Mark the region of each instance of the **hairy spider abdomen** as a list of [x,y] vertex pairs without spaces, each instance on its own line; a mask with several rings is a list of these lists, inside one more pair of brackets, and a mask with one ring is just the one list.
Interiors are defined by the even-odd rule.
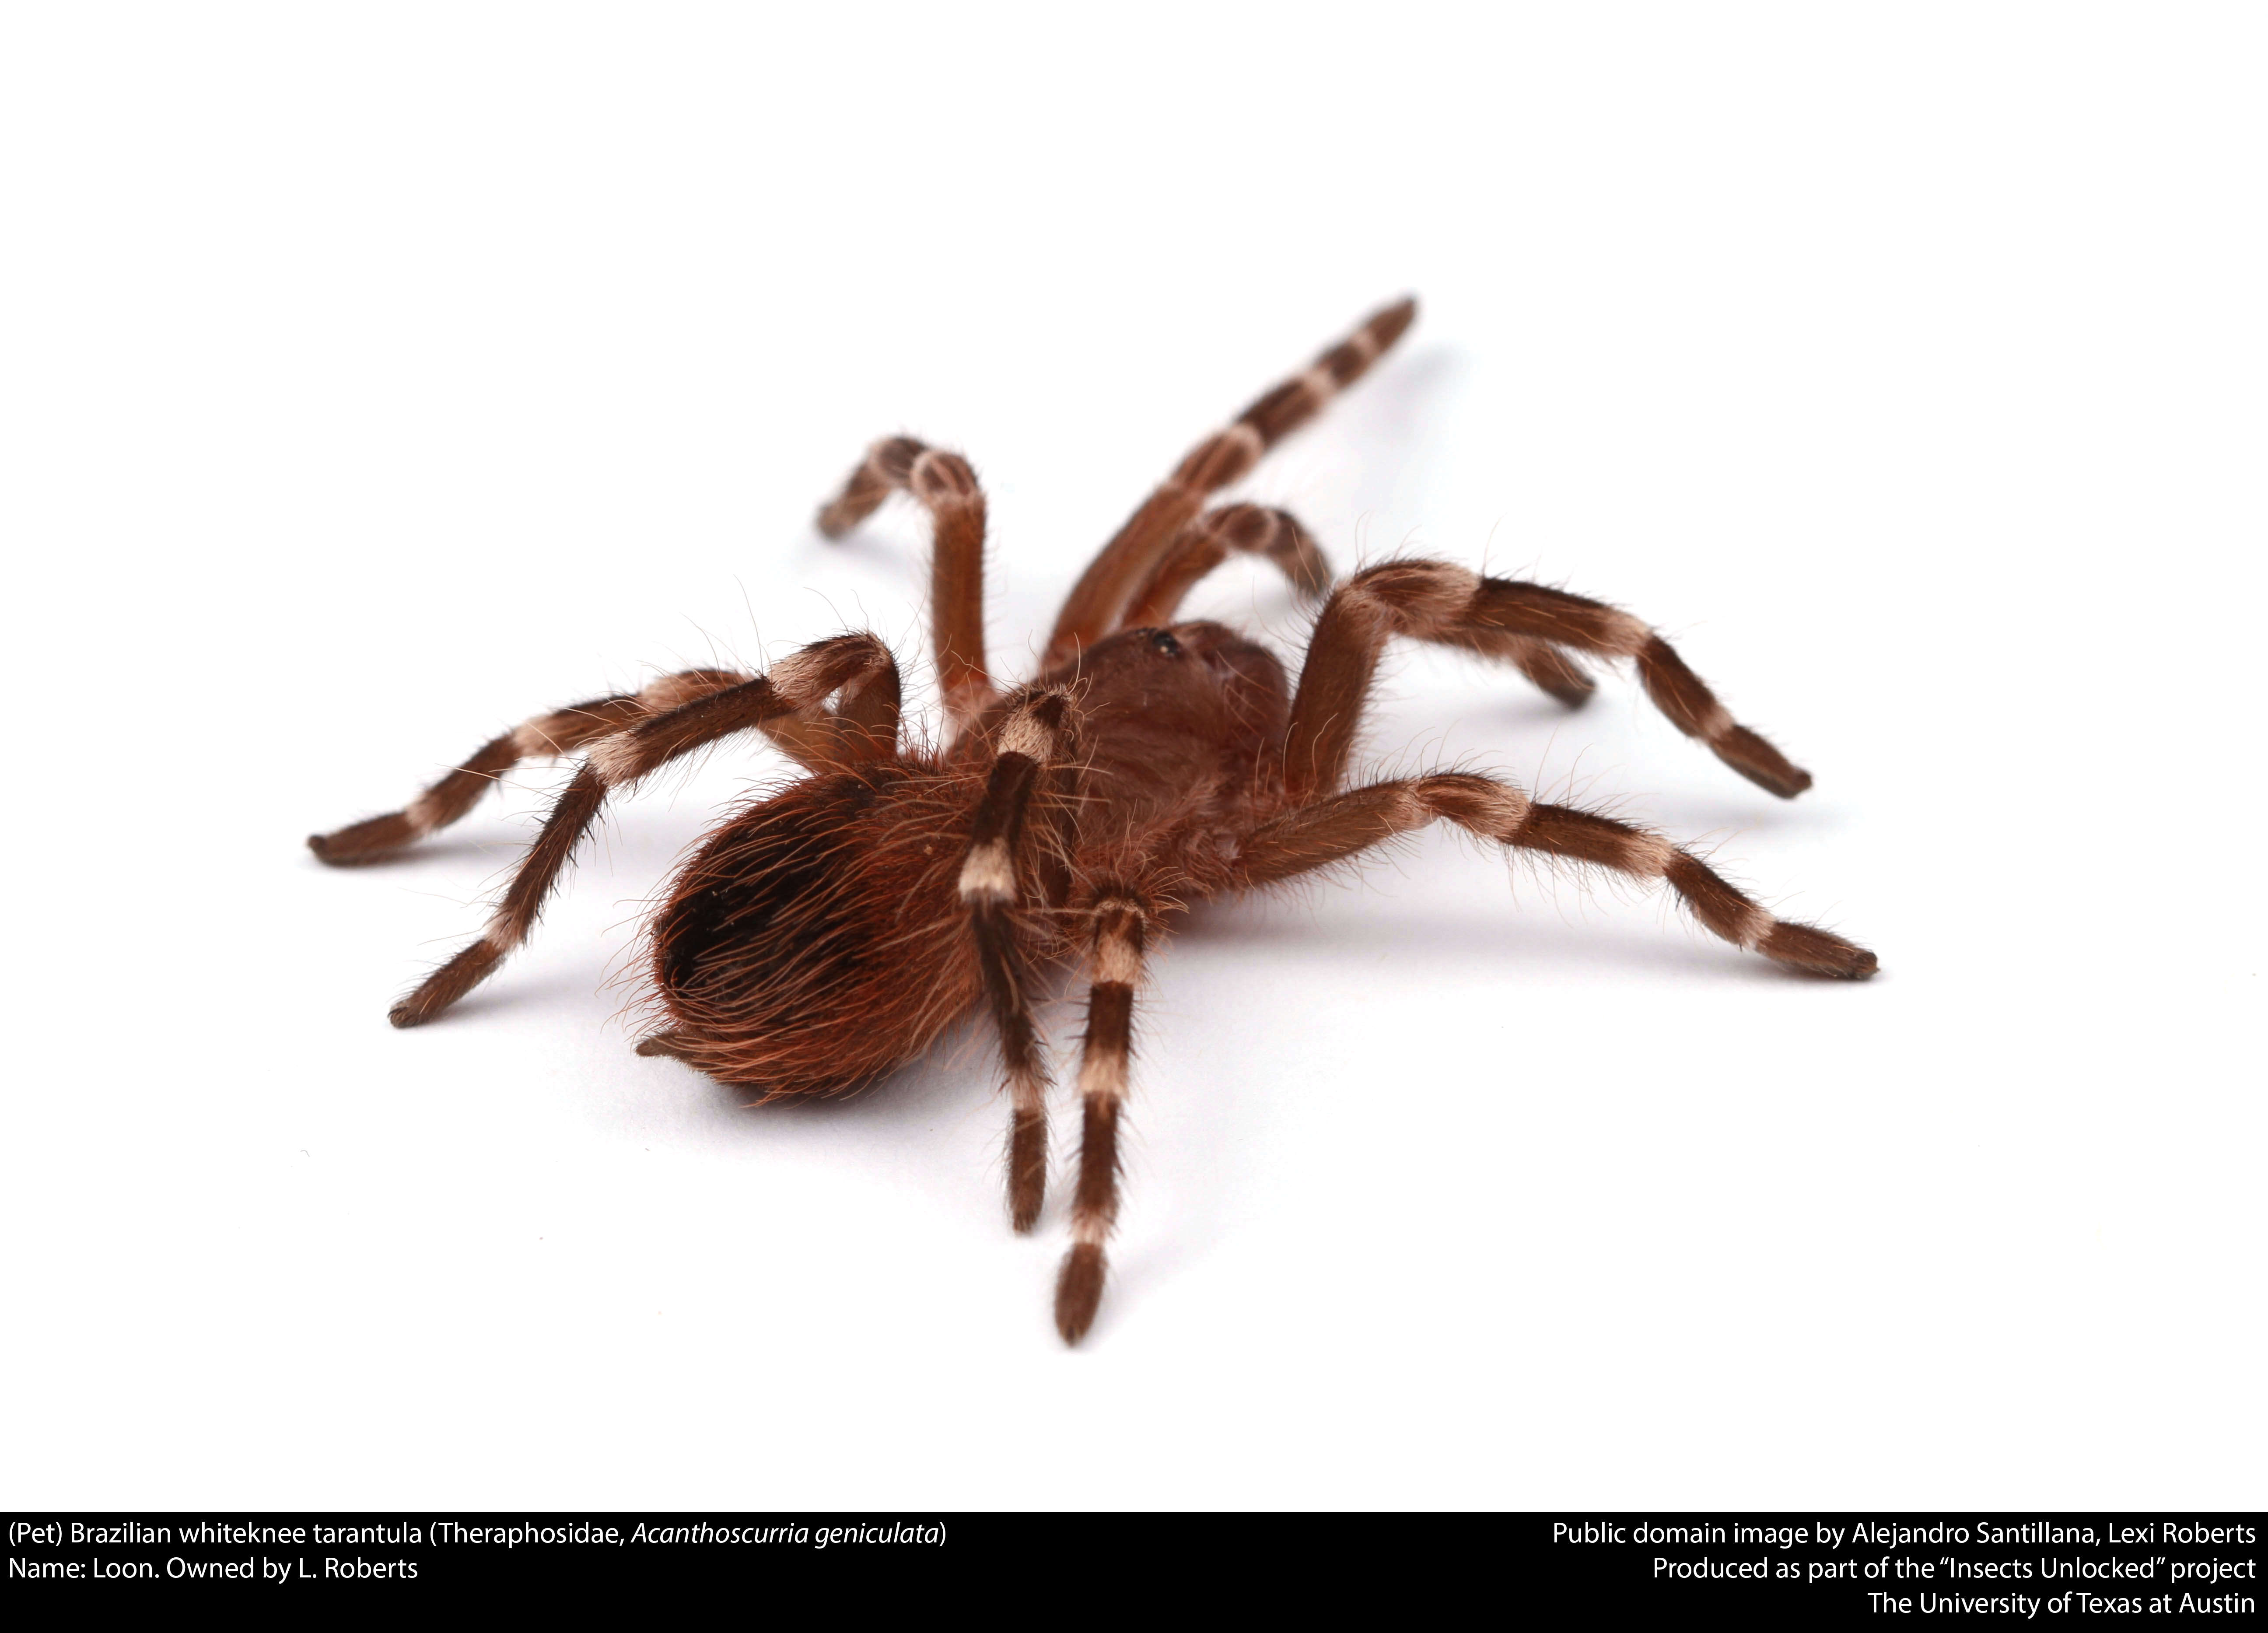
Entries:
[[652,936],[652,979],[668,1030],[653,1052],[672,1053],[720,1081],[777,1095],[836,1092],[858,1087],[913,1058],[977,999],[977,963],[965,939],[945,933],[961,911],[954,887],[962,856],[952,836],[982,789],[981,779],[886,762],[859,771],[814,777],[745,808],[706,843],[675,878]]

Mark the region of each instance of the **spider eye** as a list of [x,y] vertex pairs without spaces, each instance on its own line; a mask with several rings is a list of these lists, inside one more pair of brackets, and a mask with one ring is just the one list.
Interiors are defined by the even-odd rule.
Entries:
[[1170,632],[1160,629],[1151,635],[1150,643],[1155,650],[1171,656],[1180,656],[1183,650],[1181,644]]

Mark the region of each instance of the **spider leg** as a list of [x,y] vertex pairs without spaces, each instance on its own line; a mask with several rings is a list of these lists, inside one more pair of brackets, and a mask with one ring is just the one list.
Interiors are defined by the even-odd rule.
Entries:
[[1579,708],[1587,702],[1595,691],[1597,683],[1564,649],[1541,639],[1506,634],[1492,643],[1486,655],[1501,656],[1519,669],[1534,684],[1568,708]]
[[[753,678],[743,672],[702,669],[664,676],[636,693],[598,698],[540,715],[489,743],[401,809],[307,839],[308,846],[322,861],[342,866],[379,860],[462,818],[506,772],[525,760],[564,756],[643,720]],[[886,686],[878,682],[845,698],[835,713],[820,707],[764,723],[762,729],[781,749],[808,769],[821,770],[888,752],[895,743],[899,702],[894,669]]]
[[1079,1080],[1083,1117],[1081,1155],[1072,1215],[1073,1243],[1060,1268],[1056,1296],[1056,1323],[1066,1343],[1077,1343],[1092,1325],[1107,1275],[1104,1246],[1118,1208],[1117,1130],[1120,1109],[1128,1088],[1133,998],[1142,978],[1147,912],[1132,895],[1107,890],[1092,911],[1092,978]]
[[1688,852],[1639,827],[1570,807],[1538,802],[1507,780],[1472,773],[1437,773],[1376,783],[1295,809],[1260,826],[1244,841],[1238,864],[1239,883],[1248,887],[1273,883],[1343,861],[1392,838],[1443,818],[1500,844],[1668,883],[1704,927],[1735,945],[1814,974],[1864,979],[1877,970],[1875,954],[1830,932],[1776,918]]
[[1060,689],[1029,691],[1010,707],[994,735],[998,752],[976,814],[957,886],[976,947],[983,989],[1000,1043],[1012,1103],[1009,1190],[1012,1225],[1019,1233],[1033,1228],[1045,1194],[1048,1139],[1045,1100],[1049,1079],[1030,1007],[1036,979],[1033,953],[1017,915],[1048,868],[1035,850],[1065,848],[1057,822],[1030,823],[1035,792],[1060,788],[1059,774],[1077,750],[1077,719],[1071,698]]
[[1210,510],[1183,528],[1157,560],[1116,621],[1116,629],[1160,627],[1172,623],[1185,595],[1234,552],[1262,555],[1278,567],[1303,598],[1319,598],[1329,588],[1330,575],[1327,561],[1307,529],[1287,512],[1248,504],[1233,504]]
[[1356,573],[1337,587],[1319,617],[1298,685],[1286,737],[1285,790],[1295,802],[1334,791],[1344,779],[1362,706],[1387,639],[1402,634],[1521,663],[1546,691],[1558,691],[1535,667],[1540,651],[1577,674],[1558,647],[1601,656],[1635,658],[1641,682],[1656,706],[1681,732],[1701,740],[1728,766],[1778,796],[1790,799],[1809,787],[1813,780],[1759,735],[1739,723],[1667,643],[1638,618],[1606,604],[1535,584],[1489,578],[1441,561],[1388,562]]
[[772,668],[767,676],[707,692],[590,743],[584,765],[559,796],[497,905],[486,931],[394,1006],[389,1016],[397,1028],[420,1024],[439,1015],[474,987],[527,937],[552,888],[609,794],[677,758],[730,735],[813,710],[838,691],[845,694],[845,713],[878,716],[882,711],[868,693],[889,698],[893,717],[898,685],[895,662],[887,647],[873,634],[844,635],[806,647]]
[[[1184,595],[1235,550],[1264,555],[1279,567],[1304,598],[1320,597],[1329,586],[1329,565],[1306,528],[1287,512],[1238,503],[1208,512],[1183,529],[1131,597],[1116,626],[1121,629],[1162,626],[1172,622]],[[1571,708],[1583,706],[1596,689],[1594,680],[1562,649],[1543,639],[1506,634],[1493,636],[1484,654],[1510,660],[1541,689]]]
[[1323,352],[1307,370],[1280,383],[1253,402],[1234,422],[1200,442],[1125,522],[1078,580],[1059,615],[1042,661],[1042,669],[1051,671],[1118,625],[1118,612],[1215,491],[1245,476],[1274,443],[1311,418],[1334,396],[1357,380],[1415,321],[1415,301],[1407,299],[1373,315],[1349,337]]
[[997,698],[987,668],[983,622],[983,557],[986,533],[986,499],[974,472],[961,455],[933,449],[909,437],[893,437],[875,442],[837,496],[821,511],[817,526],[828,539],[839,538],[874,512],[893,490],[903,490],[917,498],[931,514],[933,533],[932,610],[932,645],[948,716],[956,729],[966,729]]
[[656,709],[747,680],[747,676],[725,670],[695,670],[665,677],[638,693],[596,698],[538,716],[482,745],[470,757],[401,809],[307,839],[309,848],[326,863],[346,865],[376,859],[455,823],[505,773],[524,760],[563,755],[630,724]]

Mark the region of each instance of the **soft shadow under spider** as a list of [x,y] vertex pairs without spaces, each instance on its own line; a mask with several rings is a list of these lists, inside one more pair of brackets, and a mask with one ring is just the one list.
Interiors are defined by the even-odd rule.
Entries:
[[1571,942],[1580,942],[1586,961],[1694,976],[1783,980],[1785,976],[1753,960],[1715,957],[1712,949],[1649,935],[1617,934],[1619,927],[1528,922],[1486,924],[1467,916],[1442,914],[1422,907],[1375,913],[1359,924],[1320,917],[1290,925],[1263,918],[1243,922],[1237,913],[1194,912],[1178,931],[1184,944],[1222,950],[1311,949],[1343,951],[1349,972],[1373,970],[1382,954],[1392,953],[1464,965],[1485,962],[1504,973],[1508,997],[1516,996],[1521,969],[1564,966]]

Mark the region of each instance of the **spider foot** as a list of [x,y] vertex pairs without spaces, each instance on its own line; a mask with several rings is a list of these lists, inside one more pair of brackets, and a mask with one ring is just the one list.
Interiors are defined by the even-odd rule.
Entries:
[[1056,1321],[1060,1334],[1067,1344],[1076,1344],[1092,1326],[1104,1286],[1106,1264],[1101,1246],[1089,1242],[1074,1245],[1064,1259],[1059,1274],[1056,1299]]
[[306,843],[320,861],[334,866],[348,866],[380,858],[416,840],[420,831],[404,812],[395,812],[363,821],[328,834],[309,835]]
[[1870,978],[1878,971],[1877,956],[1870,950],[1826,931],[1805,925],[1782,921],[1775,923],[1757,945],[1757,950],[1783,964],[1814,973],[1837,979],[1859,980]]
[[1765,739],[1745,728],[1734,725],[1709,741],[1712,749],[1726,765],[1758,786],[1784,799],[1793,799],[1811,787],[1814,779],[1808,772],[1793,764]]
[[474,942],[428,977],[419,986],[395,1004],[388,1013],[393,1026],[404,1029],[422,1024],[445,1011],[488,975],[501,960],[503,951],[485,938]]

